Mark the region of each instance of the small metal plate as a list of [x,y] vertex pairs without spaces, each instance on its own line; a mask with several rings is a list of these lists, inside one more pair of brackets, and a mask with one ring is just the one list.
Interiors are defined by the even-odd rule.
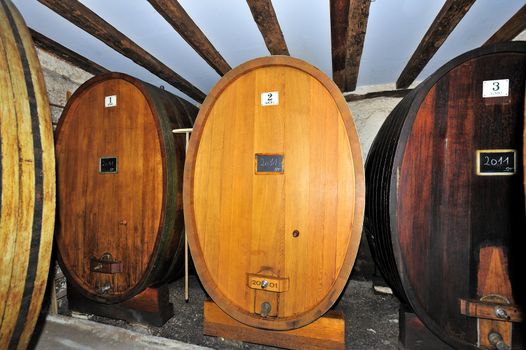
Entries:
[[284,292],[289,290],[289,278],[282,278],[271,276],[262,275],[254,274],[248,274],[248,281],[247,283],[249,288],[259,290],[264,290],[270,292]]
[[482,176],[505,176],[514,175],[516,172],[516,150],[510,149],[495,149],[491,150],[477,150],[476,155],[476,174]]
[[255,157],[256,169],[255,174],[284,174],[284,162],[283,164],[284,156],[281,154],[256,154]]
[[102,174],[113,174],[118,172],[118,158],[116,157],[101,157],[99,160],[99,173]]

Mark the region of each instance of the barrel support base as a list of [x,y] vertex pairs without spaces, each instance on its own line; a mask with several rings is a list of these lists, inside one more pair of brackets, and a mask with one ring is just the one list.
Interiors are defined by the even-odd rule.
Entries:
[[401,305],[399,312],[399,350],[453,350],[455,349],[445,343],[429,330],[415,314],[407,309],[405,306]]
[[68,302],[70,310],[82,313],[123,320],[133,323],[141,323],[161,327],[174,315],[173,304],[169,303],[168,285],[163,285],[158,288],[148,288],[133,298],[124,302],[115,304],[110,304],[98,303],[83,296],[73,288],[68,286]]
[[214,336],[262,345],[278,347],[289,349],[303,349],[307,350],[328,349],[339,349],[343,350],[345,347],[345,322],[342,312],[330,311],[324,316],[310,324],[301,328],[287,331],[278,331],[268,330],[251,327],[237,321],[225,313],[212,301],[205,301],[204,306],[204,313],[203,334],[210,336]]

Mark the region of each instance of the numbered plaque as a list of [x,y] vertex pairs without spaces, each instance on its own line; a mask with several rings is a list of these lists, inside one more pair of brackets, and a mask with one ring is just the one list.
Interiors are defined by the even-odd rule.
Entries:
[[99,160],[99,173],[102,174],[113,174],[118,172],[118,158],[116,157],[101,157]]
[[482,176],[499,176],[514,175],[516,172],[516,150],[506,149],[497,149],[493,150],[477,150],[477,168],[476,174]]
[[279,103],[279,92],[277,91],[273,91],[271,92],[265,92],[261,94],[261,106],[267,106],[278,105]]
[[281,174],[284,172],[283,163],[283,155],[279,154],[256,154],[255,156],[256,170],[256,174]]
[[111,95],[113,96],[106,96],[105,99],[105,106],[106,108],[113,107],[117,106],[117,96],[115,95]]
[[509,95],[509,79],[502,79],[498,80],[491,80],[483,81],[483,98],[500,97],[505,97]]

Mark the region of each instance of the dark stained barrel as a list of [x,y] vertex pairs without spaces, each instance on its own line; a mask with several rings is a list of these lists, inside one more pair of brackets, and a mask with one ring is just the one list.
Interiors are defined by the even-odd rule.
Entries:
[[359,142],[348,106],[337,87],[328,77],[306,62],[286,56],[274,56],[255,59],[245,63],[226,74],[211,91],[201,109],[190,142],[185,169],[184,200],[186,226],[194,264],[203,285],[216,304],[231,317],[253,327],[278,330],[298,328],[314,321],[330,308],[343,290],[353,266],[362,232],[364,197],[364,179]]
[[0,349],[26,349],[39,315],[48,277],[53,237],[55,213],[55,167],[53,137],[49,104],[40,65],[28,30],[21,15],[9,0],[0,0],[0,186],[0,246],[2,250],[0,262]]
[[[506,344],[519,348],[523,343],[518,323],[503,322],[494,312],[498,306],[510,313],[517,308],[519,285],[516,277],[518,267],[524,268],[524,242],[525,224],[523,176],[523,143],[522,139],[526,66],[526,42],[514,42],[476,49],[454,59],[428,78],[402,100],[386,120],[373,144],[366,165],[366,233],[377,265],[397,296],[412,308],[425,325],[446,342],[458,349],[472,349],[480,342],[482,347],[493,348],[488,342],[488,332],[500,333]],[[487,319],[476,319],[475,307],[491,311]]]
[[179,97],[124,74],[110,73],[92,78],[80,87],[68,101],[59,123],[56,136],[59,213],[59,230],[56,238],[60,263],[70,284],[86,297],[99,302],[112,303],[127,300],[147,288],[168,280],[182,267],[181,262],[183,238],[182,182],[185,148],[183,135],[174,135],[171,129],[192,127],[198,109]]

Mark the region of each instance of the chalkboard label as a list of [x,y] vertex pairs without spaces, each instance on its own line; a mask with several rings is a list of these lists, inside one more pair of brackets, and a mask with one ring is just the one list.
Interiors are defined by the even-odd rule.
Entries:
[[104,174],[108,174],[117,173],[118,171],[118,161],[117,157],[101,157],[99,160],[99,173]]
[[256,154],[256,174],[280,174],[284,172],[283,163],[283,155],[277,154]]
[[499,176],[514,175],[516,172],[516,150],[506,149],[495,149],[493,150],[477,150],[477,175],[484,176]]

